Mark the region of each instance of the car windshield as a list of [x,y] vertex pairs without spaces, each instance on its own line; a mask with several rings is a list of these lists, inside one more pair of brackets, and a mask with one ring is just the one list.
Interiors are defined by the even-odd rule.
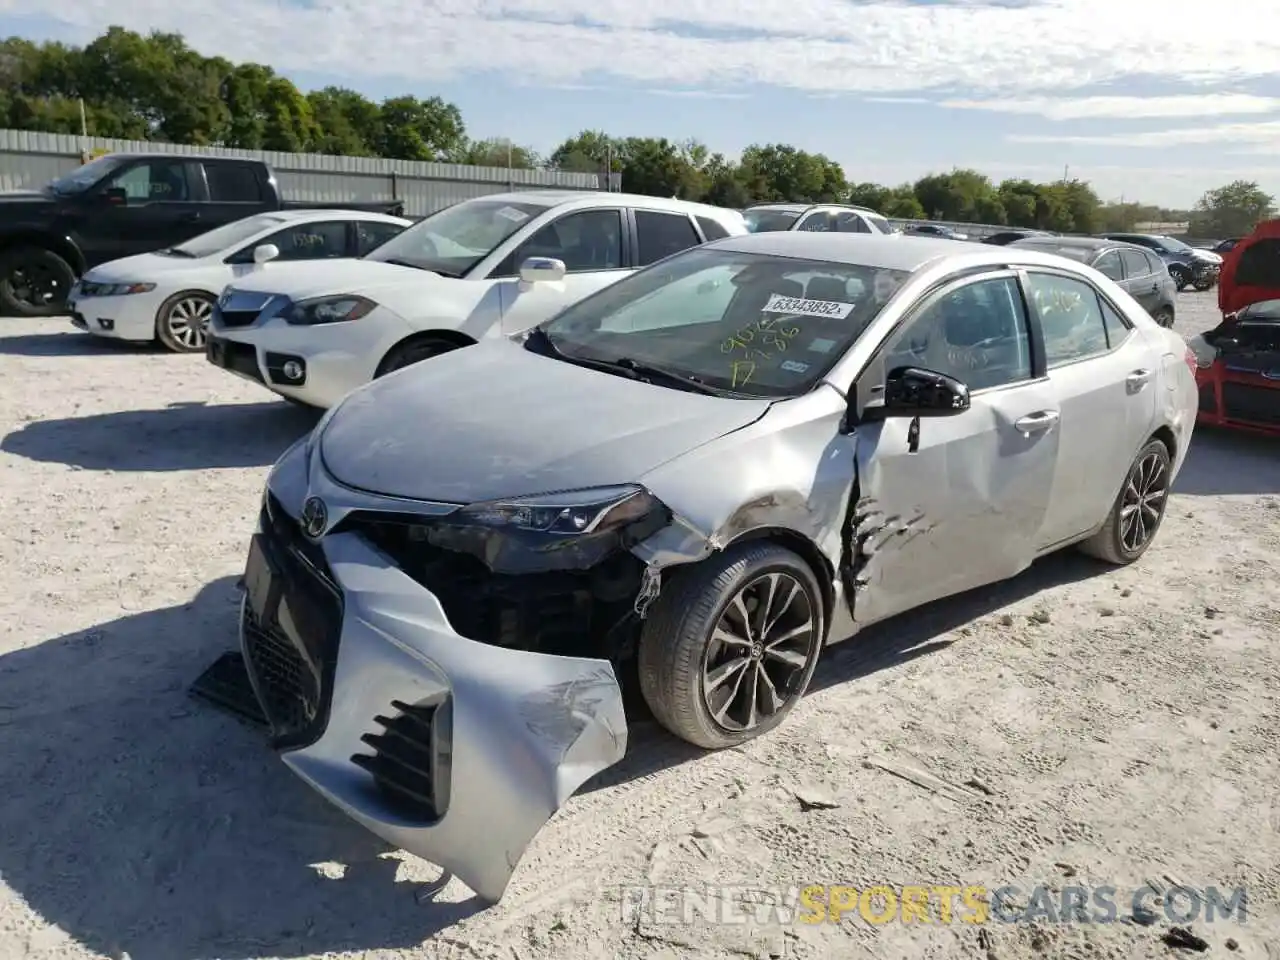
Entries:
[[620,281],[564,310],[539,328],[554,349],[566,359],[637,369],[645,367],[671,375],[663,380],[679,380],[744,396],[773,397],[796,396],[809,390],[861,335],[909,274],[865,265],[777,257],[694,247]]
[[368,254],[365,259],[414,267],[451,276],[461,276],[490,254],[509,237],[549,207],[542,204],[482,198],[461,202],[432,214]]
[[1184,242],[1168,236],[1159,236],[1155,238],[1161,245],[1165,249],[1170,251],[1179,253],[1194,252],[1194,248]]
[[123,162],[123,158],[111,156],[104,156],[78,167],[66,174],[49,182],[45,189],[57,194],[68,195],[82,192],[100,181]]
[[1015,240],[1008,245],[1023,249],[1031,249],[1064,257],[1084,263],[1088,263],[1097,251],[1094,248],[1063,244],[1042,240],[1024,239]]
[[196,258],[210,256],[242,243],[256,235],[277,226],[282,226],[286,221],[279,217],[259,215],[247,218],[227,224],[197,236],[174,247],[159,251],[163,255]]
[[749,210],[744,213],[747,228],[751,233],[768,232],[783,232],[790,229],[799,216],[798,212],[779,210]]

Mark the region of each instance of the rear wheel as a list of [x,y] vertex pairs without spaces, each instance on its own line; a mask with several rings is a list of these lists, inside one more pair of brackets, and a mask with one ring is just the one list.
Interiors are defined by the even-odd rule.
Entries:
[[1161,308],[1154,314],[1153,319],[1162,327],[1169,328],[1173,327],[1175,317],[1173,309],[1167,306]]
[[204,352],[207,342],[207,327],[213,311],[215,298],[206,292],[187,291],[175,295],[166,300],[157,311],[156,326],[157,337],[170,351],[181,353]]
[[376,374],[379,377],[430,358],[458,348],[460,344],[438,337],[427,336],[401,343],[392,349],[383,360]]
[[748,543],[677,573],[659,597],[642,631],[638,659],[641,693],[658,721],[670,732],[697,746],[716,750],[745,742],[776,727],[802,697],[812,677],[825,635],[822,593],[813,572],[799,556],[773,543]]
[[0,254],[0,308],[5,314],[30,317],[59,315],[66,311],[66,297],[75,280],[75,273],[65,260],[50,250],[34,246],[19,246]]
[[1193,286],[1196,291],[1200,292],[1204,292],[1209,290],[1213,287],[1214,283],[1213,279],[1203,278],[1194,281]]
[[1171,464],[1170,452],[1163,442],[1152,439],[1138,454],[1131,466],[1124,483],[1102,528],[1089,539],[1080,544],[1080,549],[1090,555],[1114,564],[1123,565],[1136,561],[1150,546],[1162,522],[1167,504]]

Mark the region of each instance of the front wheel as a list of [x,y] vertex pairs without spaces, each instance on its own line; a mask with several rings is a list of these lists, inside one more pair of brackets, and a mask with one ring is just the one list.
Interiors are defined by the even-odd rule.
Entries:
[[1180,292],[1191,283],[1191,277],[1188,271],[1180,267],[1175,267],[1170,269],[1170,274],[1174,279],[1177,291]]
[[393,348],[383,360],[376,374],[379,377],[457,348],[459,344],[435,337],[425,337],[403,343]]
[[65,312],[67,295],[75,280],[75,273],[69,264],[61,257],[49,250],[34,246],[19,246],[0,254],[0,308],[5,314],[30,317],[55,316]]
[[1194,289],[1199,292],[1205,292],[1211,289],[1214,285],[1214,281],[1208,278],[1195,280],[1193,284]]
[[1162,522],[1166,510],[1171,468],[1170,452],[1163,442],[1152,439],[1138,454],[1131,465],[1123,485],[1102,528],[1079,546],[1083,552],[1113,564],[1125,565],[1136,561],[1150,546]]
[[156,326],[157,337],[168,350],[179,353],[192,353],[205,351],[207,341],[207,329],[216,300],[211,294],[195,291],[186,291],[168,298],[157,311]]
[[675,735],[702,748],[719,749],[743,743],[776,727],[802,697],[812,677],[825,636],[822,592],[811,568],[795,553],[769,542],[746,543],[675,574],[646,620],[639,644],[638,663],[641,692],[658,722]]
[[1160,309],[1155,313],[1153,318],[1159,326],[1169,328],[1173,327],[1175,317],[1172,308],[1165,307]]

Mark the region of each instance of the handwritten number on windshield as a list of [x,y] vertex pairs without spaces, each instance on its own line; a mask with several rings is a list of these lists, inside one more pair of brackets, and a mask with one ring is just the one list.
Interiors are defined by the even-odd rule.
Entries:
[[758,321],[742,327],[721,344],[721,352],[729,355],[741,350],[743,356],[731,359],[731,375],[733,387],[743,386],[750,380],[757,368],[753,356],[765,361],[773,360],[774,353],[786,352],[789,341],[800,334],[800,326],[779,326],[782,317],[761,317]]
[[735,389],[746,385],[750,380],[755,370],[755,363],[750,360],[734,360],[731,365],[731,389]]

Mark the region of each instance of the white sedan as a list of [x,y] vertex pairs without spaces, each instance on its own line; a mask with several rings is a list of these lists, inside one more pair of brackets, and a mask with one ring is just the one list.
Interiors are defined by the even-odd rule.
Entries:
[[89,270],[71,289],[68,300],[73,325],[94,335],[138,342],[158,340],[174,352],[202,352],[205,348],[207,326],[218,294],[229,284],[262,270],[267,262],[310,261],[364,256],[411,225],[409,220],[371,212],[312,209],[259,214],[222,226],[170,248],[111,261]]
[[533,190],[471,198],[432,214],[367,257],[340,265],[298,264],[233,283],[223,293],[209,325],[208,360],[223,369],[256,382],[293,401],[326,409],[352,389],[394,370],[485,339],[516,335],[639,268],[709,240],[748,233],[741,212],[675,199],[601,192]]

